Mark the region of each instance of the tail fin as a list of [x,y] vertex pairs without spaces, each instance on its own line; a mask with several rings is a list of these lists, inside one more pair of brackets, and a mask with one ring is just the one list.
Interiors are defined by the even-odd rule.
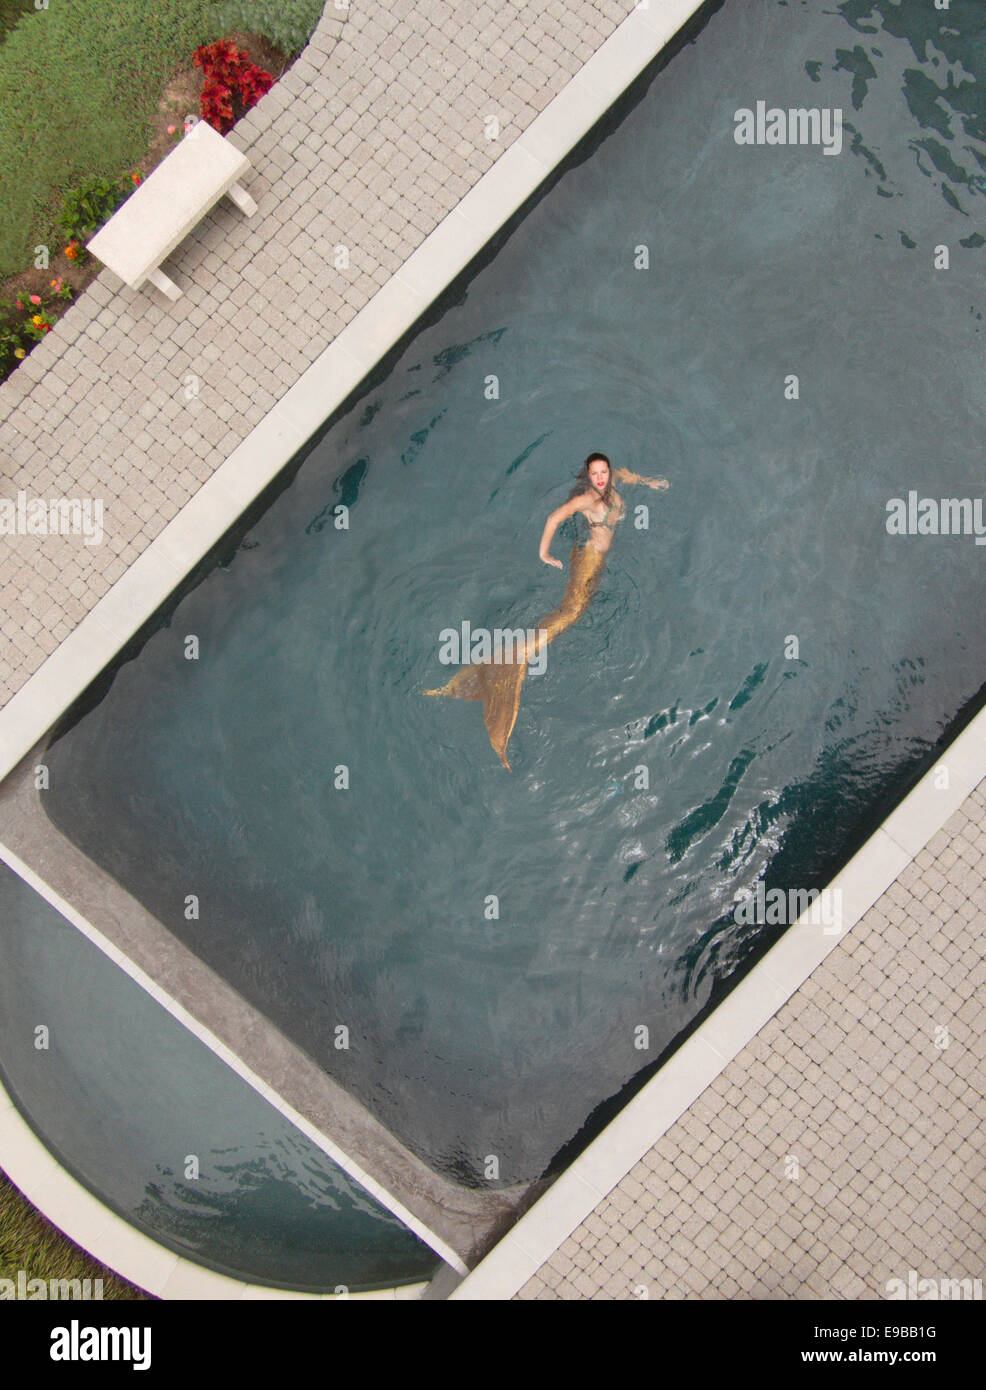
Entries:
[[521,690],[527,671],[526,660],[515,663],[469,665],[460,669],[448,684],[442,688],[425,691],[426,695],[472,700],[482,700],[484,720],[492,746],[504,767],[510,770],[505,753],[517,718]]

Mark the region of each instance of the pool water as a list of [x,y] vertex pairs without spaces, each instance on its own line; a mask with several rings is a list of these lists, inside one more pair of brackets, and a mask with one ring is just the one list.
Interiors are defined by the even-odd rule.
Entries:
[[[889,498],[982,496],[983,370],[986,12],[979,4],[750,2],[725,4],[652,82],[640,82],[473,276],[311,448],[289,486],[117,671],[101,701],[84,700],[58,731],[44,803],[51,820],[433,1166],[467,1183],[528,1181],[543,1172],[596,1109],[664,1051],[767,937],[731,919],[736,893],[757,884],[820,888],[932,761],[945,731],[983,700],[986,550],[969,537],[888,535]],[[451,674],[437,659],[445,627],[527,627],[560,600],[566,576],[538,562],[540,530],[590,449],[672,484],[666,495],[623,487],[628,506],[647,504],[647,529],[621,524],[589,612],[551,646],[545,675],[526,680],[506,772],[490,748],[477,704],[422,697]],[[844,150],[736,144],[733,113],[760,100],[779,107],[842,107]],[[933,268],[938,245],[950,246],[950,270]]]
[[[319,1291],[366,1290],[431,1277],[440,1263],[436,1255],[200,1042],[6,866],[0,862],[0,1080],[51,1150],[75,1177],[146,1234],[181,1255],[245,1282]],[[45,1046],[38,1046],[38,1028],[46,1029]]]

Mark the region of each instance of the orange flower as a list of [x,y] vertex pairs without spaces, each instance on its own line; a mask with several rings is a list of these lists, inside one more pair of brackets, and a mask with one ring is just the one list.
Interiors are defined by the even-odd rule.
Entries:
[[73,260],[77,258],[78,254],[78,243],[74,240],[63,250],[66,258]]
[[140,184],[141,180],[141,174],[134,172],[131,177],[135,185]]

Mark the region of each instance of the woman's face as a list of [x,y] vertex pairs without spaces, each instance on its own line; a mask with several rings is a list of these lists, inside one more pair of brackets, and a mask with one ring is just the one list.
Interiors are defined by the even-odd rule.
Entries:
[[609,481],[610,471],[609,465],[601,460],[596,460],[588,467],[589,479],[598,492],[605,493]]

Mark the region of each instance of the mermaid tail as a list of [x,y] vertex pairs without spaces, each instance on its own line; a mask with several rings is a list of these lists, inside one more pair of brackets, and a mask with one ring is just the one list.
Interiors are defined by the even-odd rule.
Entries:
[[464,666],[443,688],[425,691],[425,695],[440,696],[469,700],[482,700],[484,719],[492,747],[505,767],[510,770],[505,754],[518,712],[521,687],[527,672],[527,661],[507,662],[497,665],[486,663]]
[[[443,688],[424,691],[426,695],[472,700],[483,700],[484,720],[492,746],[504,767],[510,770],[506,757],[506,750],[517,718],[521,689],[528,670],[528,654],[525,650],[516,661],[464,665]],[[547,644],[581,617],[597,589],[605,557],[604,552],[589,544],[579,548],[576,543],[571,554],[569,578],[561,603],[535,625],[541,640]]]

